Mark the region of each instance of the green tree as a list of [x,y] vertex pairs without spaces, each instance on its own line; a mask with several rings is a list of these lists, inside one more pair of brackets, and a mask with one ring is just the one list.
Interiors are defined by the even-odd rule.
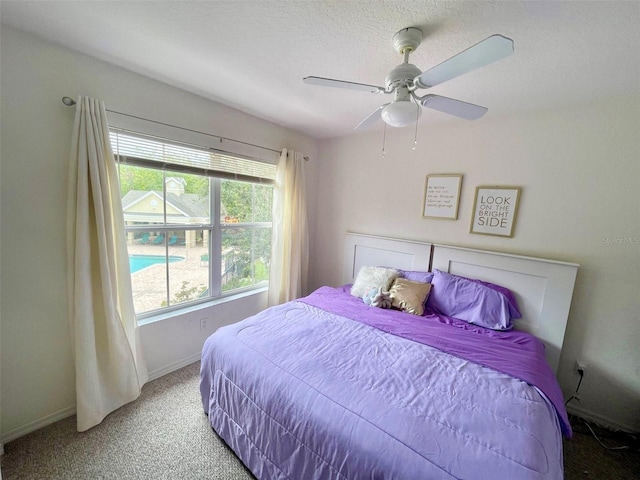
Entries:
[[226,180],[221,181],[221,202],[224,207],[223,210],[225,214],[236,219],[240,222],[267,222],[271,221],[273,186],[268,185]]
[[[225,214],[241,223],[270,222],[272,215],[272,208],[273,186],[253,183],[224,180],[221,183],[221,200]],[[271,227],[250,228],[228,229],[223,232],[222,243],[224,249],[233,250],[235,258],[235,263],[241,276],[257,277],[255,270],[251,268],[256,260],[260,260],[268,267],[270,263],[271,243]]]
[[167,176],[170,176],[184,179],[186,183],[185,188],[185,193],[196,194],[202,197],[208,197],[209,191],[209,184],[210,182],[208,177],[195,175],[176,173],[167,172]]
[[196,194],[207,198],[209,190],[209,178],[207,177],[175,172],[171,172],[127,165],[119,165],[121,196],[123,196],[131,190],[144,191],[163,191],[163,182],[166,177],[170,177],[181,178],[185,180],[185,193]]
[[124,197],[130,190],[149,191],[151,190],[162,191],[163,171],[127,165],[119,165],[121,197]]

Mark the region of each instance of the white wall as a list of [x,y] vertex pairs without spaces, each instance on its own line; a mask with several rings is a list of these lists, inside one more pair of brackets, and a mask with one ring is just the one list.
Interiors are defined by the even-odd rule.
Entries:
[[[481,248],[569,261],[580,264],[558,377],[567,397],[577,387],[577,377],[571,372],[576,359],[589,365],[580,389],[582,401],[569,403],[573,411],[611,426],[640,431],[640,189],[638,185],[640,177],[640,97],[604,100],[584,107],[517,115],[505,118],[486,117],[475,122],[455,121],[437,125],[430,121],[441,113],[426,111],[420,123],[417,149],[413,152],[413,129],[387,129],[386,159],[381,157],[382,131],[321,142],[317,222],[320,228],[312,244],[311,287],[340,283],[343,237],[349,231]],[[514,239],[468,234],[475,190],[477,185],[513,185],[523,187]],[[434,173],[462,173],[463,179],[459,217],[457,221],[421,219],[425,175]]]
[[[74,371],[69,336],[66,299],[66,173],[75,110],[60,103],[63,96],[87,95],[103,100],[109,109],[186,127],[277,149],[285,147],[301,151],[313,159],[307,165],[310,177],[316,167],[317,143],[308,137],[174,88],[3,26],[2,30],[1,139],[2,170],[1,175],[1,291],[0,308],[2,318],[1,369],[2,410],[1,415],[2,442],[73,413],[75,408]],[[172,319],[142,326],[141,336],[151,375],[157,376],[198,358],[203,341],[219,325],[239,320],[265,307],[267,296],[263,293]],[[315,183],[310,181],[310,212],[315,209]],[[207,328],[201,332],[199,318],[210,317]]]

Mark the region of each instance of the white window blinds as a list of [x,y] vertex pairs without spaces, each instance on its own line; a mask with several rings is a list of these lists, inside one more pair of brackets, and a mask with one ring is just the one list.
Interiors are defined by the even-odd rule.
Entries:
[[271,184],[275,178],[276,169],[275,165],[265,162],[236,155],[232,155],[212,148],[181,144],[167,140],[153,137],[149,137],[113,129],[110,132],[112,148],[118,162],[137,166],[210,176],[248,182]]

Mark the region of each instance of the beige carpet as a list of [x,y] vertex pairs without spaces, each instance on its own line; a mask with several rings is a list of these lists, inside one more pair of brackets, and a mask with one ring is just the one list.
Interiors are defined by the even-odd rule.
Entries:
[[199,392],[199,361],[145,385],[138,400],[121,408],[107,417],[101,424],[83,433],[76,432],[75,415],[6,444],[2,464],[2,480],[21,479],[76,479],[80,480],[101,479],[173,479],[177,480],[208,479],[236,480],[253,478],[233,453],[211,429],[203,412]]
[[[145,385],[139,399],[108,416],[101,424],[87,432],[79,433],[75,431],[75,417],[69,418],[15,440],[5,445],[5,454],[2,458],[2,480],[23,479],[83,479],[168,479],[185,480],[206,479],[239,480],[253,478],[231,451],[211,429],[202,410],[199,393],[199,361]],[[601,447],[580,420],[576,419],[571,421],[576,433],[574,439],[565,442],[565,480],[584,479],[623,480],[640,479],[640,453],[630,450],[608,451]],[[600,430],[605,446],[619,446],[632,439]]]

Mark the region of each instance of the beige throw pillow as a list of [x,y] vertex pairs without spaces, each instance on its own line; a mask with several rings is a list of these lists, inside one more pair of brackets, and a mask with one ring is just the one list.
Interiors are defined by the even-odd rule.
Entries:
[[424,312],[424,305],[429,295],[431,288],[431,284],[411,281],[403,278],[396,278],[390,289],[390,293],[392,301],[392,307],[396,308],[408,313],[421,316]]

